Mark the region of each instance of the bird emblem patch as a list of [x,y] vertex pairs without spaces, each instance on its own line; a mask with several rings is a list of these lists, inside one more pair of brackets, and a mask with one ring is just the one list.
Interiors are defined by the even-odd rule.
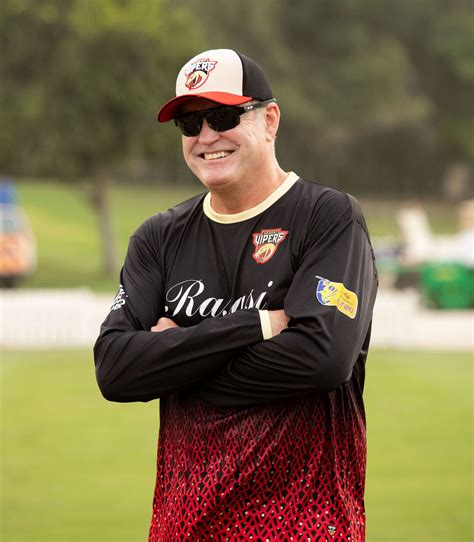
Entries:
[[193,62],[185,68],[185,72],[186,80],[185,85],[190,91],[200,87],[206,82],[208,78],[210,73],[216,66],[217,62],[209,59],[199,59]]
[[275,228],[271,229],[264,229],[257,233],[252,233],[252,239],[255,249],[252,255],[257,264],[263,264],[268,262],[274,255],[278,247],[286,238],[289,232],[285,231],[280,228]]
[[316,298],[322,305],[329,306],[334,306],[342,313],[352,319],[357,315],[358,298],[356,294],[345,287],[343,283],[333,282],[320,276],[316,276],[319,280],[316,291]]

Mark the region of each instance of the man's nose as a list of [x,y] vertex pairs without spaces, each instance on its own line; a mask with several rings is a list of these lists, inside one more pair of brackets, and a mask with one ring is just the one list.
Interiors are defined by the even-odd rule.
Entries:
[[210,127],[206,119],[204,117],[201,130],[199,136],[199,142],[204,144],[208,144],[215,141],[220,138],[219,132]]

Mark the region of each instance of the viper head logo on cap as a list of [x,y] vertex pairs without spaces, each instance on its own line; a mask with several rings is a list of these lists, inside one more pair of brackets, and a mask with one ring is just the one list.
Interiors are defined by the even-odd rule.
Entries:
[[204,84],[208,78],[211,71],[216,67],[217,61],[206,59],[198,59],[198,60],[185,67],[184,73],[186,78],[185,86],[190,90],[198,88]]

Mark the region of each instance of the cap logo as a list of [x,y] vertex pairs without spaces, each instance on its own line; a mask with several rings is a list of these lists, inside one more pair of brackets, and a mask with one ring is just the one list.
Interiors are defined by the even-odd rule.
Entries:
[[213,60],[207,59],[199,59],[186,66],[184,73],[186,78],[185,86],[190,90],[193,90],[199,88],[205,83],[209,76],[209,74],[215,67],[218,62]]

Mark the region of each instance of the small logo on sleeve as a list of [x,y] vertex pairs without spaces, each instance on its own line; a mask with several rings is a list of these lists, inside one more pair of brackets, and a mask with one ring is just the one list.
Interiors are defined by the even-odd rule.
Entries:
[[122,285],[120,283],[119,288],[119,290],[116,296],[110,309],[112,311],[117,310],[125,304],[127,296],[124,289]]
[[316,276],[319,280],[316,291],[316,298],[322,305],[329,306],[334,306],[341,312],[352,319],[356,317],[358,304],[358,298],[356,294],[345,287],[343,283],[333,282],[320,276]]
[[333,536],[336,532],[336,527],[331,525],[327,527],[327,529],[330,535]]
[[208,80],[209,74],[216,66],[217,62],[206,58],[207,59],[199,59],[187,66],[186,66],[184,74],[186,78],[185,85],[190,91],[200,87]]
[[264,229],[257,233],[252,233],[252,241],[255,247],[252,257],[258,264],[263,264],[268,262],[274,255],[278,247],[286,238],[289,232],[285,231],[280,228],[275,228],[271,229]]

